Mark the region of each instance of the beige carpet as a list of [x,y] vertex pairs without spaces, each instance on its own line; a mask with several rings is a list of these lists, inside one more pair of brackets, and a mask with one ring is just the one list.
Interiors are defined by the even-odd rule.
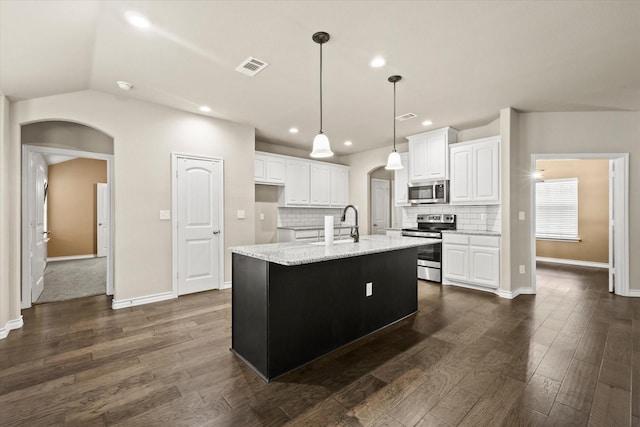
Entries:
[[48,262],[45,272],[44,281],[44,289],[35,304],[58,301],[62,301],[96,295],[106,294],[106,283],[107,257],[89,259]]

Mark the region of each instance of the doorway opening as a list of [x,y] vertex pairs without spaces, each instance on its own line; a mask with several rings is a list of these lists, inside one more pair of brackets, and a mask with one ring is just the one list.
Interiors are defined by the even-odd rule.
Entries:
[[85,151],[60,147],[80,148],[84,146],[93,150],[102,142],[108,143],[107,151],[113,149],[113,138],[101,132],[83,125],[66,122],[39,122],[22,126],[22,269],[21,308],[29,308],[33,304],[61,301],[99,294],[113,295],[113,222],[111,181],[113,154]]
[[369,196],[369,234],[375,235],[376,234],[385,235],[387,229],[397,222],[397,213],[393,206],[394,171],[386,170],[383,165],[372,170],[369,174],[369,187],[370,191]]
[[564,154],[560,155],[532,155],[532,168],[535,172],[535,179],[532,179],[531,229],[533,261],[531,265],[533,289],[536,293],[537,262],[544,262],[545,269],[570,270],[578,266],[587,272],[591,271],[596,275],[608,275],[609,291],[624,296],[629,296],[628,251],[628,154]]

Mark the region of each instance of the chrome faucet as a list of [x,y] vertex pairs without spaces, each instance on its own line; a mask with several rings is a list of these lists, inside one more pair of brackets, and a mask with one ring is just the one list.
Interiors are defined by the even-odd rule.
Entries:
[[346,213],[348,209],[348,208],[352,208],[354,210],[355,214],[355,226],[351,228],[350,233],[350,237],[354,238],[354,243],[360,242],[359,241],[358,216],[358,212],[356,208],[352,205],[350,204],[345,207],[342,214],[341,221],[343,223],[346,219]]

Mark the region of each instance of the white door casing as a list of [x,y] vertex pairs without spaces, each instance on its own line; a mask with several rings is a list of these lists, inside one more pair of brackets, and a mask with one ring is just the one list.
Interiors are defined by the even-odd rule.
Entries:
[[109,246],[109,234],[110,200],[108,192],[108,187],[106,183],[96,183],[96,203],[97,251],[97,257],[107,257]]
[[372,178],[371,181],[371,214],[372,218],[371,227],[371,234],[380,234],[384,235],[386,232],[386,228],[389,228],[390,202],[390,182],[387,180],[383,180]]
[[36,301],[42,292],[44,287],[44,272],[46,264],[46,246],[48,238],[47,232],[44,228],[45,206],[45,193],[44,189],[47,178],[47,166],[41,153],[31,153],[30,160],[30,165],[31,185],[32,191],[30,199],[30,210],[32,213],[32,220],[30,228],[31,246],[30,273],[31,271],[31,302]]
[[175,191],[174,204],[176,237],[174,247],[174,265],[176,269],[174,275],[175,283],[174,290],[175,296],[221,288],[223,281],[223,205],[222,194],[223,182],[222,160],[174,154],[174,187]]

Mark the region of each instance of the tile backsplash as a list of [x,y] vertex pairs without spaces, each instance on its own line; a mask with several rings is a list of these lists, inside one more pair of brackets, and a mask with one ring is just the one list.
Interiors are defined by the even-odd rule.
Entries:
[[348,210],[345,223],[341,223],[340,219],[342,214],[343,209],[337,208],[292,208],[278,207],[278,227],[324,227],[324,216],[334,216],[334,226],[345,225],[353,225],[355,222],[355,215],[352,209]]
[[[422,214],[456,214],[457,230],[480,231],[486,231],[500,233],[501,229],[500,213],[501,209],[500,205],[474,206],[450,205],[425,205],[405,207],[402,210],[403,214],[402,223],[403,228],[411,228],[417,226],[417,215]],[[484,213],[485,219],[481,219]]]

